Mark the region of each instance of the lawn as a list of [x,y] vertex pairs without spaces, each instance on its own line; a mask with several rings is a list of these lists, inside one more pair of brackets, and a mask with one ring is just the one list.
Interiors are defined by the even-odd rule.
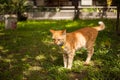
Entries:
[[101,20],[105,23],[106,27],[107,28],[103,31],[99,32],[99,34],[96,41],[95,47],[95,51],[90,65],[88,66],[84,66],[83,63],[87,57],[87,53],[85,49],[82,49],[76,52],[76,55],[74,60],[72,69],[71,70],[65,69],[63,67],[62,50],[57,46],[53,44],[51,38],[51,34],[48,30],[53,29],[59,30],[60,29],[66,29],[68,33],[69,32],[76,30],[83,27],[89,26],[93,26],[98,25],[98,23],[99,19],[95,20],[78,20],[74,21],[70,20],[50,20],[32,21],[18,22],[18,25],[16,30],[5,30],[4,28],[4,24],[0,24],[0,80],[120,80],[120,36],[115,35],[115,20],[107,19]]

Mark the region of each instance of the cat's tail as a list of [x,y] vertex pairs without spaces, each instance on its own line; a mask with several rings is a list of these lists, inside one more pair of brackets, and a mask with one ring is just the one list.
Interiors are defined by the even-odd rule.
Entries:
[[101,21],[98,22],[99,26],[95,27],[92,27],[98,31],[104,30],[105,28],[105,24]]

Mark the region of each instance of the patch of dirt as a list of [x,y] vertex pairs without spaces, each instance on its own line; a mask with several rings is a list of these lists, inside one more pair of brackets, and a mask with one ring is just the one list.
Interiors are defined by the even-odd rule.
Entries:
[[87,71],[83,71],[81,72],[72,72],[68,74],[69,76],[69,80],[83,80],[88,74],[88,72]]

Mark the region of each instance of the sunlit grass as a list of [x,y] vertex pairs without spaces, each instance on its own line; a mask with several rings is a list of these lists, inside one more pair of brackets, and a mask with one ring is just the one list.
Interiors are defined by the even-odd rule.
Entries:
[[[120,75],[120,45],[119,40],[120,42],[120,37],[115,34],[115,27],[114,29],[115,24],[115,20],[103,19],[105,20],[100,19],[102,20],[78,20],[74,21],[68,20],[52,20],[32,21],[18,22],[18,25],[16,30],[5,30],[4,28],[4,24],[0,25],[0,80],[82,80],[111,80],[119,80],[120,78],[119,73]],[[59,30],[60,29],[65,29],[68,31],[66,32],[71,32],[80,28],[88,26],[94,26],[98,25],[98,21],[102,21],[106,24],[106,29],[103,31],[99,32],[98,38],[97,38],[95,46],[95,52],[92,58],[91,64],[88,66],[84,66],[83,64],[86,58],[87,54],[87,53],[86,49],[83,49],[76,52],[76,55],[73,64],[72,70],[65,69],[63,66],[62,52],[60,48],[52,43],[51,37],[51,33],[48,31],[51,29]]]

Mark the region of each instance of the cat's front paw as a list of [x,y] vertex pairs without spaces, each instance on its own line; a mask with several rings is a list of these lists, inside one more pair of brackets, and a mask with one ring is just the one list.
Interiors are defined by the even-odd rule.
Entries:
[[87,62],[84,62],[85,67],[86,66],[87,66],[91,65]]

